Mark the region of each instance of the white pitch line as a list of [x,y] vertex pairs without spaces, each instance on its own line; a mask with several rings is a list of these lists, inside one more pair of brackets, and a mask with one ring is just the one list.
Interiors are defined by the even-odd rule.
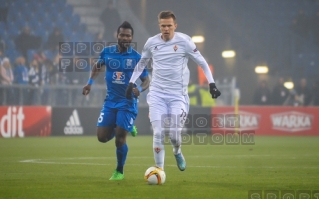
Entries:
[[[294,159],[308,157],[315,157],[312,155],[308,155],[304,154],[306,155],[294,156],[290,157],[285,155],[280,156],[276,155],[216,155],[196,156],[184,156],[187,158],[228,158],[262,158],[269,157],[273,159]],[[110,157],[77,157],[59,158],[61,157],[50,158],[50,160],[81,160],[106,159],[114,159],[117,157],[113,156],[108,156]],[[148,158],[152,159],[154,157],[152,156],[128,156],[129,159],[148,159]],[[173,158],[173,156],[168,155],[164,158]]]
[[[211,165],[203,166],[197,165],[199,166],[193,165],[189,165],[186,167],[197,168],[217,168],[238,169],[319,169],[319,167],[283,167],[263,166],[258,167],[248,166],[240,167],[238,166],[226,166],[220,165],[222,166],[217,165],[213,166]],[[19,162],[24,163],[31,163],[42,164],[46,164],[69,165],[83,165],[100,166],[104,166],[111,165],[111,164],[91,163],[86,163],[66,162],[61,162],[47,161],[43,161],[40,159],[32,159],[28,160],[23,160]],[[145,164],[128,164],[126,165],[137,166],[148,166]],[[172,167],[176,167],[176,165],[166,165],[164,166]]]

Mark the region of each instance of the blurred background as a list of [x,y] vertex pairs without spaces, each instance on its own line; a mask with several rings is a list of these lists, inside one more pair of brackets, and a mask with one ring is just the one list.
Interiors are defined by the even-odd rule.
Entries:
[[[163,10],[171,10],[176,14],[178,27],[176,31],[182,32],[192,37],[198,48],[211,67],[217,85],[223,95],[216,101],[210,98],[206,80],[201,70],[191,59],[188,64],[191,72],[189,91],[192,106],[233,106],[237,101],[242,105],[275,105],[298,106],[319,106],[319,0],[199,0],[195,1],[189,0],[178,1],[174,0],[149,1],[141,0],[0,0],[0,32],[1,94],[0,105],[25,105],[80,106],[101,107],[105,94],[104,78],[101,74],[93,87],[93,92],[87,97],[81,96],[82,88],[86,83],[89,76],[90,67],[98,53],[91,53],[80,55],[71,54],[67,56],[60,54],[59,42],[116,42],[116,29],[125,20],[131,23],[135,31],[134,39],[137,49],[140,53],[147,38],[159,33],[157,14]],[[72,68],[63,67],[62,58],[72,59],[74,64]],[[140,98],[140,106],[147,106],[145,99],[146,91]],[[85,62],[81,68],[75,64]]]

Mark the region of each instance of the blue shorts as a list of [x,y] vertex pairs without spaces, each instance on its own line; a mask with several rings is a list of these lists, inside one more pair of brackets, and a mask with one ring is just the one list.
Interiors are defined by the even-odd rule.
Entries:
[[121,108],[113,108],[106,106],[106,103],[105,103],[100,113],[100,115],[97,122],[97,126],[100,127],[109,127],[114,128],[118,126],[124,129],[129,132],[131,132],[134,125],[134,122],[136,118],[137,114],[136,112],[132,112]]

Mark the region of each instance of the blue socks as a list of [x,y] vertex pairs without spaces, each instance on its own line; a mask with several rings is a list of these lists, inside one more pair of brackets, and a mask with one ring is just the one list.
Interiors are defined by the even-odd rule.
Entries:
[[123,169],[126,159],[128,151],[128,147],[126,143],[120,147],[117,147],[116,151],[117,161],[117,166],[116,170],[123,174]]

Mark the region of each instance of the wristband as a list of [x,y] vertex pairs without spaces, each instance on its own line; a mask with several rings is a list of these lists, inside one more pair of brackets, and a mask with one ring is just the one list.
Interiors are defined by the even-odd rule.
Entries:
[[142,92],[142,88],[143,87],[139,86],[136,88],[140,91],[138,92]]
[[88,85],[92,85],[94,83],[94,79],[90,78],[87,83]]

